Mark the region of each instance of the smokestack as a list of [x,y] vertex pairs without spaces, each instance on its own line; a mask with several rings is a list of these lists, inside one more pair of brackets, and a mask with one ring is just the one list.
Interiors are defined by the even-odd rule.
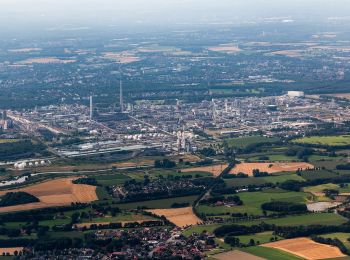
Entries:
[[94,97],[90,96],[90,120],[92,120],[93,116],[93,98]]
[[124,113],[122,112],[124,112],[123,97],[123,93],[122,82],[120,79],[120,112]]

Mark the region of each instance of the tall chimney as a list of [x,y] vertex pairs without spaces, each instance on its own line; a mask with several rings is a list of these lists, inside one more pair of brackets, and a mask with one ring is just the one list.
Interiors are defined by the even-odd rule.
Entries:
[[93,116],[93,98],[91,94],[90,99],[90,120],[92,120]]
[[124,113],[122,112],[124,112],[123,97],[123,93],[122,82],[120,79],[120,112]]

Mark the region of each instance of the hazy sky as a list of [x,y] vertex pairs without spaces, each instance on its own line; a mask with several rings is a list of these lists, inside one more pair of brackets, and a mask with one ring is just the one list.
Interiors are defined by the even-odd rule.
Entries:
[[191,22],[196,23],[208,21],[222,21],[233,20],[237,18],[267,17],[274,16],[317,16],[321,17],[338,16],[345,16],[350,15],[350,0],[0,0],[0,27],[11,25],[23,26],[28,25],[41,25],[48,26],[64,24],[76,24],[85,25],[95,24],[159,23],[178,23]]

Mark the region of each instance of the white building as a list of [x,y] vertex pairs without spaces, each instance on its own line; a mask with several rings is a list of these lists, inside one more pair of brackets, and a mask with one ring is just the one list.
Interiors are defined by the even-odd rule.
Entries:
[[288,91],[287,96],[292,97],[292,98],[295,97],[304,97],[305,95],[303,91]]

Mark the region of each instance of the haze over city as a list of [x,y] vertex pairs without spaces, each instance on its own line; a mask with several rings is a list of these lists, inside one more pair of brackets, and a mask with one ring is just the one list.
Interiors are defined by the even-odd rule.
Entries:
[[350,259],[350,5],[348,0],[127,0],[0,0],[0,260],[75,259],[107,260],[111,259],[180,260],[293,260]]

